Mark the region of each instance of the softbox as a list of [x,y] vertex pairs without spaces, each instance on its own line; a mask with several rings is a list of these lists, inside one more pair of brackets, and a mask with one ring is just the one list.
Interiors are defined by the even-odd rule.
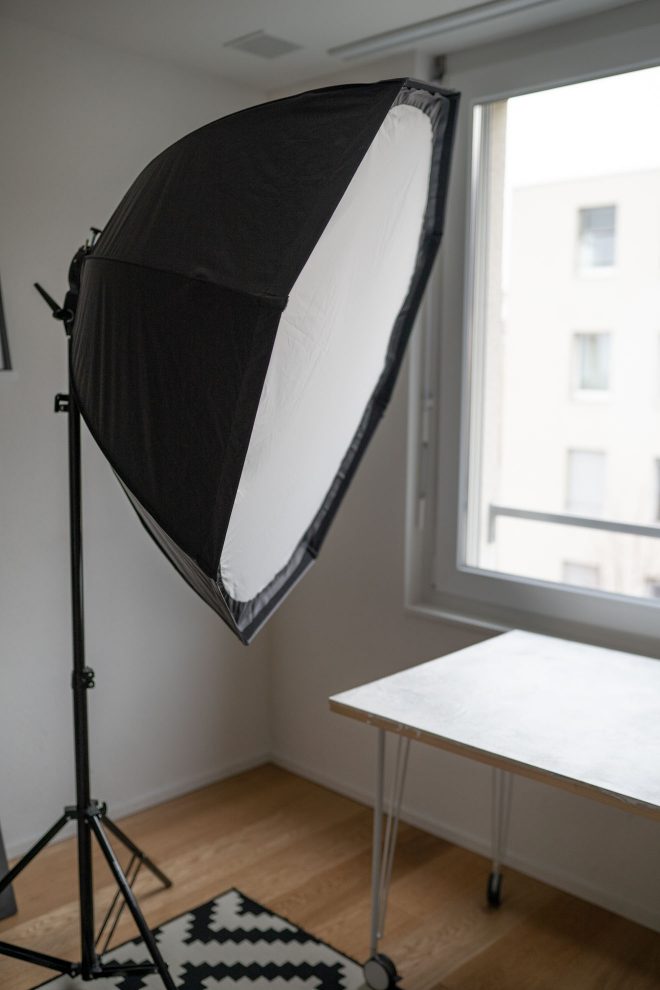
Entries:
[[406,78],[370,84],[325,88],[243,110],[190,133],[154,159],[135,181],[84,262],[72,338],[72,374],[75,396],[88,427],[108,459],[145,527],[184,578],[247,643],[317,556],[329,526],[389,398],[441,234],[458,95]]

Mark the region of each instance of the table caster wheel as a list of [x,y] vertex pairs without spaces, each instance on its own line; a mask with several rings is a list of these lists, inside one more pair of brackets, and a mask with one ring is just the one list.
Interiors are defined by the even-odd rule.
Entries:
[[395,965],[390,958],[383,954],[377,953],[366,962],[363,967],[363,973],[367,987],[371,990],[394,990],[399,980]]
[[499,908],[502,902],[501,892],[502,882],[502,875],[498,873],[490,873],[487,888],[487,901],[489,906],[495,908]]

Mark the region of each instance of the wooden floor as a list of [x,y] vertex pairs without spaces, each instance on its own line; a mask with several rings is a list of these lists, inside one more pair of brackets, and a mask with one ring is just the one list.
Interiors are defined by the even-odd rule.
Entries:
[[[148,876],[141,877],[137,886],[148,921],[154,926],[234,886],[357,959],[364,960],[368,948],[371,815],[367,808],[269,764],[126,819],[125,830],[172,876],[174,888],[159,892]],[[413,828],[401,826],[383,950],[393,957],[403,975],[403,990],[651,990],[660,988],[660,935],[512,871],[506,872],[504,904],[498,912],[484,907],[484,890],[488,869],[486,860]],[[52,846],[30,866],[16,887],[20,915],[0,923],[0,938],[69,958],[77,958],[75,848],[70,840]],[[48,973],[17,961],[0,960],[0,989],[25,990],[44,980]],[[99,913],[114,892],[108,872],[100,861],[96,872]],[[117,931],[116,943],[135,935],[127,918]]]

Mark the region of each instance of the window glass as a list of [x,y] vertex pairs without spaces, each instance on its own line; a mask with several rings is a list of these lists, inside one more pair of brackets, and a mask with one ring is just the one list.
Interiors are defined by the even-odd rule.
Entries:
[[574,338],[574,344],[575,388],[579,391],[605,391],[609,389],[610,335],[606,333],[575,333]]
[[600,568],[596,565],[587,564],[570,561],[564,561],[562,571],[562,580],[564,584],[569,585],[582,587],[597,588],[600,584]]
[[646,592],[649,597],[656,599],[660,599],[660,578],[649,578],[646,582]]
[[579,213],[579,257],[580,267],[584,269],[610,267],[614,265],[615,257],[615,236],[616,210],[615,206],[602,206],[596,207],[580,208]]
[[602,514],[605,500],[605,487],[606,457],[604,453],[586,450],[570,450],[568,453],[566,511],[572,514],[591,516]]
[[[651,68],[481,104],[475,112],[470,304],[468,323],[469,442],[465,444],[466,481],[458,566],[554,583],[591,586],[619,594],[648,599],[647,576],[660,573],[660,437],[657,374],[660,297],[660,223],[648,219],[660,217],[660,141],[657,128],[648,127],[660,104],[660,68]],[[608,270],[608,278],[585,277],[585,270]]]

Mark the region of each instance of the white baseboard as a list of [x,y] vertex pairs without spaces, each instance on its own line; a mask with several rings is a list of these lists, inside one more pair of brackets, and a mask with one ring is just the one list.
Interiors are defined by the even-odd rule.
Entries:
[[[567,893],[597,905],[660,933],[660,910],[618,895],[615,891],[601,887],[562,870],[550,863],[533,860],[510,852],[504,859],[507,866]],[[448,826],[444,823],[417,812],[408,806],[402,810],[401,820],[424,831],[490,859],[491,852],[490,845],[480,836]],[[286,770],[368,806],[373,804],[373,794],[363,789],[349,785],[333,777],[291,760],[281,754],[273,753],[270,758],[271,762]]]
[[[191,792],[203,787],[257,767],[271,761],[270,752],[263,752],[250,758],[206,771],[202,774],[190,776],[144,792],[138,796],[114,803],[109,809],[113,819],[119,819]],[[13,859],[22,855],[39,839],[50,823],[45,822],[41,830],[16,842],[9,843],[6,850],[8,859]],[[53,842],[60,841],[71,836],[75,830],[74,823],[64,828]]]

